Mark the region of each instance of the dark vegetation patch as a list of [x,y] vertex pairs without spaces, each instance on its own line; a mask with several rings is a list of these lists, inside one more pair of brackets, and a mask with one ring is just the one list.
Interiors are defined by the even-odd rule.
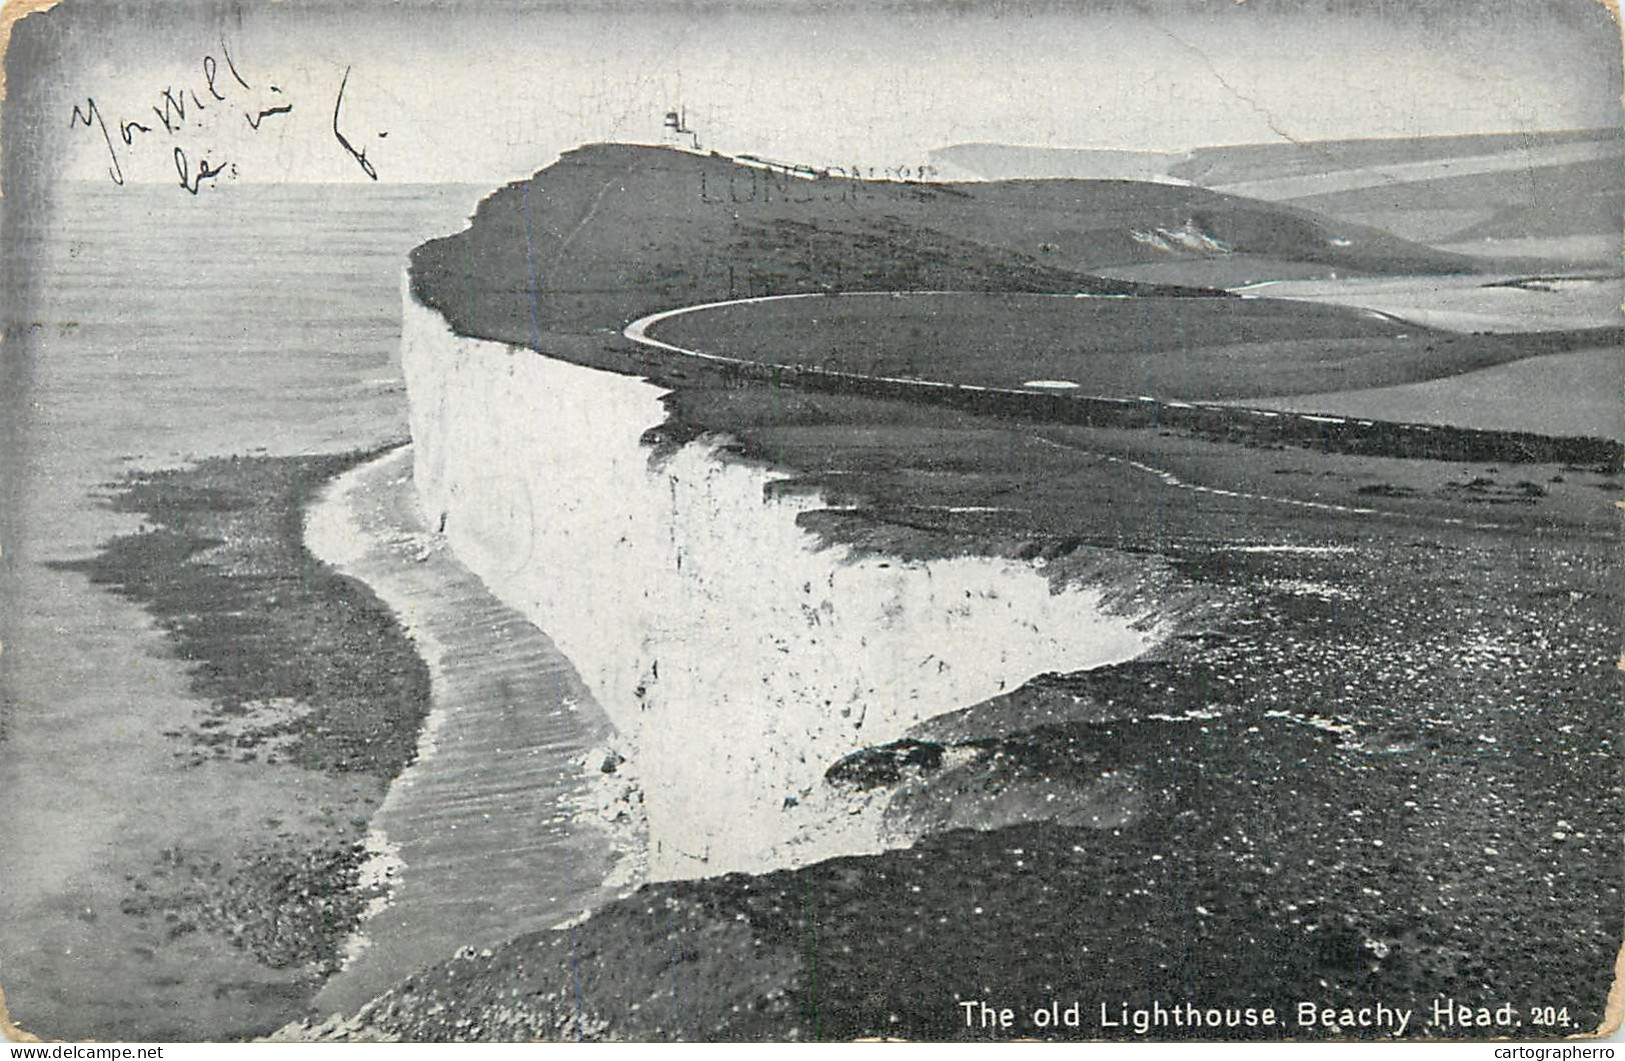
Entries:
[[940,744],[909,739],[862,749],[840,759],[825,772],[825,779],[830,783],[862,790],[897,784],[910,773],[929,773],[942,768],[943,748]]
[[1464,481],[1453,481],[1445,483],[1441,489],[1446,492],[1463,495],[1469,503],[1495,505],[1514,504],[1533,505],[1548,494],[1548,488],[1531,480],[1523,479],[1510,483],[1503,483],[1490,476],[1475,476]]
[[115,537],[92,559],[55,564],[60,569],[79,571],[150,611],[189,670],[193,691],[213,705],[212,713],[189,738],[201,755],[242,760],[262,756],[312,769],[370,774],[386,780],[396,775],[415,755],[419,727],[429,708],[429,671],[387,607],[365,586],[332,570],[305,550],[303,535],[304,508],[327,481],[375,453],[295,457],[237,457],[209,459],[189,468],[133,474],[111,487],[109,503],[117,511],[143,515],[148,522],[138,533]]

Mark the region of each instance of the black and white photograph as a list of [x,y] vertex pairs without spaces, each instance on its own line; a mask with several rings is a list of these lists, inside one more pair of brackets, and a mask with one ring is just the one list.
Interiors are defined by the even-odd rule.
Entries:
[[1593,1043],[1620,1027],[1625,964],[1621,509],[1625,502],[1625,140],[1618,9],[1585,0],[9,0],[0,91],[0,1030],[14,1043],[1015,1042]]

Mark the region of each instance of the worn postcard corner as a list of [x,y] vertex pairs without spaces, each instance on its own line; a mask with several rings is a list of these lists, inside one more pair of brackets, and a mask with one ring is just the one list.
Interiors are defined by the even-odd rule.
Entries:
[[1609,0],[982,3],[718,2],[25,0],[0,13],[4,329],[0,411],[0,1038],[161,1043],[745,1040],[1562,1042],[1613,1035],[1625,1004],[1620,502],[1625,493],[1625,144],[1618,7]]

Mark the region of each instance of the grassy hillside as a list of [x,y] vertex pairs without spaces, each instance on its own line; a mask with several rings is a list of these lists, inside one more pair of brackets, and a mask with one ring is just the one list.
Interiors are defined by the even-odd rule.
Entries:
[[1621,232],[1625,225],[1625,134],[1614,128],[1535,134],[1512,134],[1247,145],[1200,149],[1168,172],[1202,186],[1303,208],[1462,253],[1543,259],[1561,265],[1618,265]]
[[[737,161],[662,148],[601,143],[568,153],[552,166],[485,199],[467,231],[422,245],[412,255],[415,293],[464,335],[536,347],[568,360],[647,376],[671,387],[732,386],[714,366],[637,347],[620,336],[623,325],[642,315],[698,303],[765,295],[896,291],[1133,294],[1132,308],[1081,311],[1114,315],[1082,325],[987,310],[924,322],[887,318],[823,325],[791,319],[782,333],[751,334],[764,320],[753,314],[733,340],[719,333],[692,347],[754,360],[801,366],[829,363],[833,347],[842,372],[1020,385],[1031,379],[1073,380],[1079,392],[1186,398],[1311,393],[1405,383],[1615,340],[1611,335],[1443,336],[1349,310],[1235,298],[1215,289],[1148,282],[1288,271],[1304,274],[1470,274],[1482,262],[1298,209],[1190,187],[1120,181],[1009,181],[972,184],[924,184],[850,179],[834,173],[807,179]],[[1182,412],[1083,406],[1050,393],[1007,414],[1140,426],[1146,419],[1261,445],[1285,442],[1396,454],[1415,439],[1383,432],[1355,441],[1288,418],[1211,423]],[[1458,438],[1437,431],[1425,451],[1438,459],[1543,460],[1560,452],[1519,439]],[[807,383],[792,371],[755,374],[780,386]],[[941,355],[953,362],[946,376],[919,371]],[[921,400],[957,400],[957,393],[916,391]],[[1564,460],[1589,461],[1592,450],[1564,450]],[[1138,271],[1136,278],[1106,279],[1107,272]]]
[[1294,204],[1472,253],[1496,255],[1531,254],[1575,266],[1594,265],[1618,269],[1622,233],[1625,229],[1625,159],[1618,156],[1496,172],[1462,174],[1341,191],[1295,199]]
[[1091,298],[1019,295],[914,295],[904,297],[844,296],[778,300],[721,306],[669,318],[654,326],[650,336],[689,349],[729,357],[829,371],[1017,389],[1035,381],[1069,381],[1081,394],[1206,400],[1388,386],[1444,377],[1496,364],[1571,350],[1578,345],[1618,342],[1618,330],[1469,336],[1415,324],[1363,309],[1277,299]]
[[1625,389],[1625,367],[1615,346],[1513,361],[1446,378],[1384,387],[1345,390],[1277,398],[1250,398],[1246,404],[1257,408],[1492,429],[1625,440],[1625,411],[1618,398]]
[[1625,224],[1625,166],[1618,157],[1589,160],[1496,173],[1464,174],[1294,199],[1295,205],[1345,216],[1360,215],[1374,220],[1409,211],[1459,211],[1465,215],[1482,212],[1484,217],[1450,233],[1454,238],[1553,236],[1609,231],[1617,235]]
[[592,145],[567,154],[531,179],[509,185],[482,202],[470,230],[422,246],[412,255],[415,290],[466,335],[534,344],[544,335],[610,335],[635,316],[680,305],[742,296],[813,291],[938,290],[1189,294],[1208,293],[1100,278],[1088,270],[1112,263],[1261,258],[1295,262],[1345,273],[1455,272],[1475,270],[1473,259],[1434,250],[1356,225],[1330,222],[1310,212],[1184,187],[1116,181],[1037,181],[932,185],[853,180],[835,176],[804,180],[719,158],[630,145]]

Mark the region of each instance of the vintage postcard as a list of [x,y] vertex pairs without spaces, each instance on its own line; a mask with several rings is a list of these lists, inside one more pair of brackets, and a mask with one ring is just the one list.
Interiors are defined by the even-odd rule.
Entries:
[[45,0],[6,6],[3,123],[4,340],[0,411],[0,974],[9,1036],[72,1041],[959,1040],[1554,1041],[1607,1033],[1624,913],[1620,530],[1625,424],[1621,35],[1614,10],[1591,0],[1103,0],[1099,2],[619,0]]

